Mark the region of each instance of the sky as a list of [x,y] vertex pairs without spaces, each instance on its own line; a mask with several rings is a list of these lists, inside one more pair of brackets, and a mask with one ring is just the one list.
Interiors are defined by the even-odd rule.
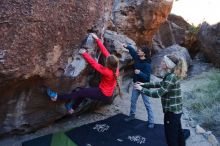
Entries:
[[173,7],[171,11],[171,13],[181,16],[189,23],[192,24],[197,25],[203,22],[204,21],[208,22],[210,24],[215,24],[218,22],[220,22],[220,0],[179,0],[174,2]]

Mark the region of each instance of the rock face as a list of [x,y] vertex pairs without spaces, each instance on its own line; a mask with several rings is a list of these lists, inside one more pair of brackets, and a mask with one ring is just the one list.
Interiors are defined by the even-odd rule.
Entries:
[[199,52],[199,43],[197,37],[196,27],[189,24],[185,21],[182,17],[174,15],[175,14],[170,14],[167,21],[161,25],[159,29],[153,39],[153,47],[156,52],[157,52],[167,47],[171,46],[175,44],[178,44],[182,46],[187,48],[190,53],[191,56],[195,56],[195,54]]
[[[162,49],[170,46],[174,44],[176,44],[183,45],[185,41],[185,37],[186,33],[185,33],[189,26],[181,17],[174,17],[174,15],[169,15],[168,19],[169,18],[171,18],[171,20],[169,19],[164,23],[162,24],[157,32],[157,33],[154,38],[155,43],[157,42],[161,42],[160,43],[163,48]],[[182,23],[185,22],[185,24]],[[179,23],[182,22],[181,24]]]
[[7,133],[25,133],[47,124],[63,116],[64,112],[60,103],[51,103],[45,94],[45,88],[43,85],[49,86],[60,93],[68,92],[77,87],[87,85],[88,73],[85,62],[78,54],[79,45],[88,32],[93,29],[101,34],[105,28],[111,12],[113,0],[93,0],[49,1],[45,0],[39,1],[22,1],[18,0],[14,1],[2,0],[0,4],[0,91],[0,135]]
[[111,9],[112,1],[85,0],[79,1],[76,0],[67,2],[57,1],[11,1],[3,0],[0,4],[1,11],[0,15],[1,21],[0,25],[1,33],[1,54],[3,53],[1,60],[1,67],[0,65],[1,73],[5,79],[9,78],[22,78],[26,79],[32,76],[37,75],[47,77],[59,72],[58,69],[64,70],[67,59],[74,51],[79,48],[79,45],[85,36],[87,31],[95,27],[100,30],[105,28],[105,23],[108,19],[106,15],[110,13]]
[[165,22],[171,10],[172,6],[173,0],[158,0],[154,1],[148,0],[125,0],[127,1],[116,0],[114,6],[112,14],[112,24],[110,28],[115,31],[124,33],[125,34],[130,38],[134,40],[137,44],[138,45],[146,44],[150,46],[151,46],[152,40],[153,35],[154,35],[162,23]]
[[[15,1],[1,0],[0,5],[0,102],[0,136],[10,133],[14,134],[30,132],[55,121],[65,115],[66,111],[63,107],[62,102],[51,102],[46,95],[46,87],[50,87],[60,94],[70,92],[78,87],[83,87],[98,84],[98,77],[87,65],[83,58],[78,54],[78,50],[82,41],[89,32],[93,31],[97,32],[100,36],[104,36],[105,45],[112,52],[111,46],[122,62],[130,61],[126,53],[121,53],[120,47],[115,40],[121,40],[126,42],[135,43],[125,36],[116,36],[111,32],[103,33],[107,27],[124,33],[134,40],[139,44],[145,43],[150,44],[152,37],[159,27],[166,19],[171,9],[173,0],[160,0],[154,1],[146,0],[133,0],[123,1],[115,0],[112,16],[112,22],[110,18],[113,4],[113,0],[81,0],[61,1],[57,0],[27,1],[13,0]],[[102,64],[103,60],[95,45],[88,50]],[[111,39],[114,35],[115,39]]]
[[201,44],[202,49],[201,50],[204,54],[207,60],[213,63],[216,67],[220,67],[220,23],[219,23],[215,25],[210,26],[209,24],[205,23],[203,23],[200,28],[198,36],[199,36],[199,40]]
[[106,47],[110,52],[111,53],[116,55],[120,59],[120,63],[129,64],[125,61],[132,59],[128,52],[124,50],[122,45],[123,43],[126,44],[130,44],[136,48],[136,43],[132,40],[126,36],[113,31],[107,30],[106,29],[104,36],[104,44]]

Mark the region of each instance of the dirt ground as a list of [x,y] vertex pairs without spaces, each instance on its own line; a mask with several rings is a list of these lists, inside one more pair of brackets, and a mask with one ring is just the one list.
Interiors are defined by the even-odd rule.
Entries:
[[[118,97],[115,99],[113,104],[104,106],[94,111],[78,116],[74,116],[65,118],[50,126],[37,131],[37,132],[25,135],[20,136],[16,136],[9,138],[5,138],[0,140],[0,146],[21,146],[22,142],[28,140],[35,138],[52,133],[63,131],[67,131],[69,129],[100,120],[107,118],[118,113],[128,114],[129,113],[130,103],[130,97],[131,93],[129,92],[130,93],[125,93],[123,98],[122,99]],[[187,146],[211,146],[211,144],[204,137],[204,136],[196,134],[194,129],[190,127],[186,126],[188,125],[186,120],[185,120],[184,116],[188,116],[184,114],[182,119],[183,128],[187,128],[191,130],[191,135],[187,140],[186,142]],[[163,124],[163,116],[161,104],[160,99],[152,99],[151,97],[151,102],[152,104],[155,117],[155,123],[162,124]],[[137,105],[137,109],[136,118],[146,121],[147,119],[146,111],[144,105],[142,101],[142,97],[141,99],[140,96]],[[129,91],[131,91],[131,86]]]

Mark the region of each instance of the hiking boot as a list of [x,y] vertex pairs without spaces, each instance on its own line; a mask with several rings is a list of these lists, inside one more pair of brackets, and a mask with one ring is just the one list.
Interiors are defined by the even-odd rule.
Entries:
[[67,110],[67,111],[69,114],[73,114],[74,112],[74,110],[72,108],[72,103],[66,103],[65,106]]
[[131,115],[123,120],[126,120],[124,121],[128,122],[135,119],[135,115]]
[[47,88],[47,94],[50,98],[52,101],[56,101],[57,99],[57,93],[49,88]]
[[154,124],[153,123],[149,123],[147,126],[148,128],[153,129],[154,128]]

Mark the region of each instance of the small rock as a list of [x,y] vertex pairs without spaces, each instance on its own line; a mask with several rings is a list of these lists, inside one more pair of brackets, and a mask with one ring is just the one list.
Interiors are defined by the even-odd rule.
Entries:
[[208,136],[208,140],[212,145],[213,146],[219,146],[218,140],[216,138],[213,134],[211,134]]
[[189,120],[189,125],[193,128],[197,127],[196,126],[196,122],[193,120]]
[[189,120],[190,119],[188,114],[186,114],[184,113],[182,117],[183,120]]
[[206,139],[208,139],[208,136],[213,133],[211,131],[207,131],[203,134]]
[[199,134],[204,134],[206,132],[203,128],[198,125],[196,125],[196,133]]
[[190,126],[187,122],[185,125],[186,127],[190,127]]

